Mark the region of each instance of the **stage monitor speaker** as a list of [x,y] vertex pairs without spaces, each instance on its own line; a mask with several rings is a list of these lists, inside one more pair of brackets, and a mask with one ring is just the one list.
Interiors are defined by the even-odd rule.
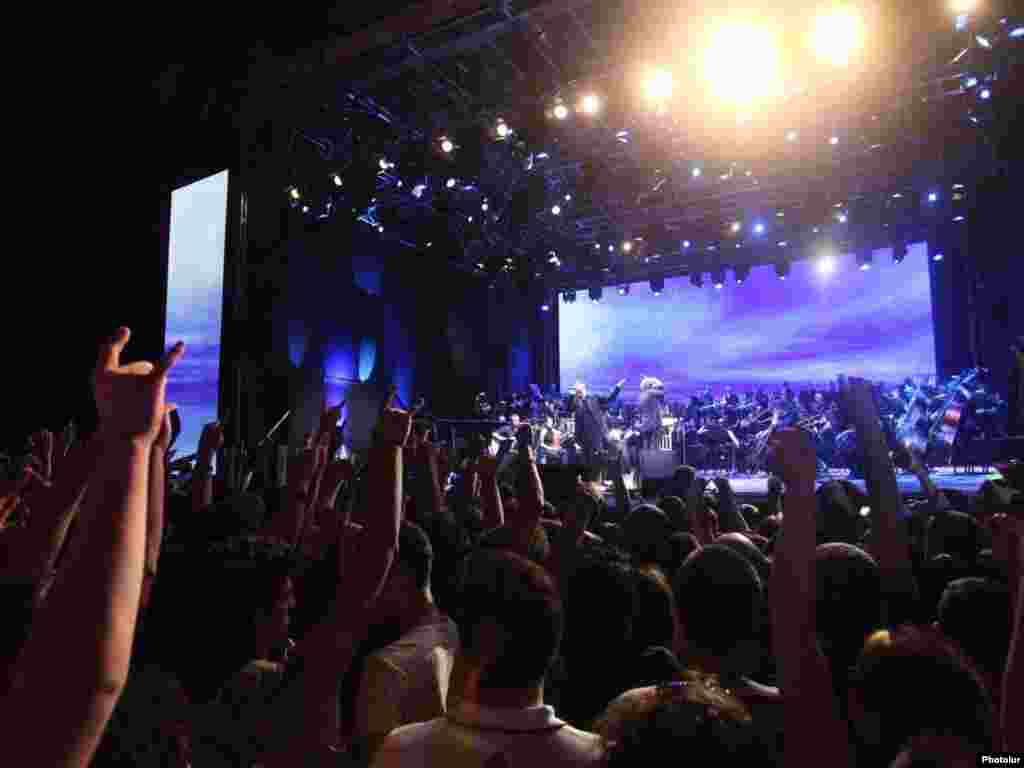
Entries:
[[640,472],[645,480],[661,480],[671,478],[679,464],[679,457],[675,451],[667,451],[659,449],[642,449],[640,460]]

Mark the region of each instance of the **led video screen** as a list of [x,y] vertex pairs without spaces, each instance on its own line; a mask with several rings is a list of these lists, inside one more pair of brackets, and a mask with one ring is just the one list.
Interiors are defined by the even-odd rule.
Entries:
[[182,432],[175,447],[179,455],[195,453],[204,424],[217,420],[220,364],[228,194],[228,172],[224,171],[172,191],[171,201],[165,336],[168,345],[182,339],[186,345],[186,354],[170,374],[166,399],[178,405],[182,423]]
[[703,287],[694,287],[687,277],[667,279],[662,294],[655,296],[647,283],[631,285],[629,295],[620,295],[615,286],[605,287],[600,302],[594,303],[583,290],[574,303],[559,304],[560,377],[563,391],[582,381],[594,393],[610,390],[619,379],[628,379],[622,398],[628,402],[637,399],[641,377],[650,376],[663,380],[669,400],[681,400],[710,385],[715,392],[727,385],[739,391],[767,388],[823,386],[842,374],[889,382],[934,376],[936,367],[932,297],[927,245],[912,244],[902,264],[893,263],[891,249],[874,252],[870,270],[862,270],[853,255],[794,262],[785,280],[780,280],[773,265],[754,267],[742,285],[736,285],[731,272],[722,288],[715,288],[705,274]]

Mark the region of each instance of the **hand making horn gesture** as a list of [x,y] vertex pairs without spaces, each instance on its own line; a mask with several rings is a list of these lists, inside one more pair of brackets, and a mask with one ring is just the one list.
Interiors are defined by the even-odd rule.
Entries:
[[159,363],[139,362],[121,365],[121,355],[130,338],[130,330],[122,326],[109,341],[101,346],[93,380],[94,392],[99,418],[99,434],[107,440],[127,440],[144,444],[148,448],[158,436],[164,423],[164,416],[177,406],[164,402],[168,373],[184,354],[184,343],[179,341]]
[[398,447],[404,447],[410,435],[412,424],[416,411],[406,411],[395,408],[394,404],[397,394],[396,389],[392,386],[378,422],[378,438],[382,445]]

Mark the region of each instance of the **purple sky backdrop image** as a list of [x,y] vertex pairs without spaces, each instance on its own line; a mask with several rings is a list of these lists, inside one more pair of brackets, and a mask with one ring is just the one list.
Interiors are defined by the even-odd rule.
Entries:
[[172,194],[168,268],[167,311],[165,340],[168,346],[179,340],[186,342],[186,353],[170,374],[166,399],[178,405],[182,423],[182,432],[175,447],[180,456],[195,452],[204,424],[217,420],[222,316],[224,260],[229,172],[225,171],[176,190]]
[[929,264],[926,243],[912,245],[903,264],[892,264],[891,249],[875,251],[872,270],[860,271],[852,254],[833,257],[834,269],[828,274],[816,260],[795,261],[785,282],[777,277],[773,266],[755,267],[743,285],[736,285],[730,272],[725,286],[718,291],[705,276],[705,287],[695,289],[686,277],[667,280],[663,294],[654,297],[646,283],[633,285],[629,296],[619,296],[614,286],[605,288],[601,302],[594,305],[582,291],[574,304],[560,304],[560,370],[563,391],[583,380],[594,393],[608,390],[621,378],[628,379],[623,399],[636,400],[640,378],[651,375],[664,381],[669,399],[685,398],[709,384],[717,390],[726,385],[739,389],[778,388],[786,381],[795,386],[823,385],[842,374],[889,382],[935,375],[936,363]]

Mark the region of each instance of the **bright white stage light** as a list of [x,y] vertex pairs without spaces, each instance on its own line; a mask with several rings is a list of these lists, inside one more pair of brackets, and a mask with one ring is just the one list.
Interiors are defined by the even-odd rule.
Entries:
[[553,113],[554,117],[559,120],[564,120],[568,116],[569,112],[568,108],[563,104],[557,104],[554,108]]
[[416,185],[412,189],[412,195],[418,199],[422,197],[423,194],[426,189],[426,185],[421,183]]
[[935,253],[931,259],[935,262],[939,262],[943,261],[944,257],[944,254],[940,252],[941,253]]
[[816,269],[819,275],[824,276],[830,276],[835,270],[836,265],[835,260],[831,255],[826,255],[819,258],[816,265]]
[[759,235],[765,233],[765,225],[761,223],[757,223],[754,228],[754,233]]
[[631,251],[633,246],[631,241],[628,240],[623,242],[622,246],[622,250],[627,253]]
[[505,138],[510,134],[510,129],[508,125],[503,120],[499,119],[496,128],[496,132],[499,138]]
[[561,211],[561,207],[557,204],[553,206],[552,205],[551,212],[553,215],[560,215]]
[[864,23],[862,17],[855,9],[848,6],[840,6],[821,13],[815,21],[811,39],[813,50],[818,57],[836,66],[846,66],[857,52],[861,50],[864,44]]
[[601,102],[597,94],[587,94],[582,98],[580,108],[585,114],[594,115],[600,111],[601,106]]
[[739,233],[743,225],[737,221],[732,223],[730,227],[730,231],[734,234]]
[[672,74],[665,70],[658,69],[650,72],[645,79],[643,86],[645,95],[648,100],[655,103],[663,103],[671,98],[673,89],[673,81]]
[[454,188],[456,185],[456,179],[452,178],[449,178],[446,182],[446,186],[449,190],[450,189]]
[[444,153],[451,153],[454,149],[454,145],[452,141],[446,137],[441,140],[441,148]]
[[786,135],[786,140],[790,142],[795,142],[798,138],[798,132],[794,130],[789,130]]
[[716,95],[725,102],[737,106],[747,106],[779,94],[782,89],[779,67],[779,52],[774,33],[770,29],[750,24],[724,24],[712,33],[704,57],[704,78]]
[[299,200],[301,197],[301,193],[297,187],[291,187],[289,190],[289,195],[292,200]]
[[838,144],[839,140],[838,136],[831,136],[829,140],[829,143],[834,146]]
[[971,13],[975,8],[977,4],[976,0],[951,0],[950,7],[953,12],[958,15]]

